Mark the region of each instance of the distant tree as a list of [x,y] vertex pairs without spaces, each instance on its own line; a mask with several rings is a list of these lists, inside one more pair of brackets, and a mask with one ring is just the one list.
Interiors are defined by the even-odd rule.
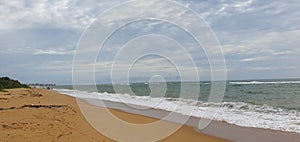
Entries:
[[30,87],[24,84],[21,84],[19,81],[11,79],[8,77],[0,77],[0,90],[6,89],[21,88],[28,88]]

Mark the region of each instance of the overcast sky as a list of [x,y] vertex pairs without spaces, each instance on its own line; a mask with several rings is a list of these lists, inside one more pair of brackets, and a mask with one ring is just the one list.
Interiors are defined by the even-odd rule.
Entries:
[[[27,1],[10,0],[0,2],[0,76],[8,76],[26,83],[40,82],[45,83],[72,84],[72,65],[77,43],[87,26],[98,20],[103,12],[125,1],[118,0],[63,0],[55,1],[51,0]],[[181,0],[177,2],[198,13],[215,34],[222,48],[226,62],[228,79],[255,79],[278,78],[300,78],[300,39],[300,4],[298,0],[196,0]],[[175,41],[181,44],[192,57],[199,72],[201,80],[206,80],[210,79],[209,65],[202,47],[198,46],[188,34],[172,24],[155,20],[144,20],[129,24],[121,28],[108,39],[96,61],[96,79],[98,83],[110,81],[110,66],[120,48],[129,57],[137,56],[141,49],[153,52],[167,53],[177,58],[170,62],[164,58],[154,55],[146,56],[140,59],[133,65],[130,73],[132,81],[147,81],[153,75],[161,74],[168,80],[178,80],[180,76],[176,72],[173,62],[180,66],[184,66],[187,75],[193,65],[187,63],[188,58],[179,46],[169,41]],[[176,11],[179,7],[172,7],[162,4],[152,10],[158,15],[168,14],[172,10]],[[118,69],[117,73],[126,71],[126,58],[124,57],[115,65]],[[182,21],[188,21],[186,14],[181,14],[177,17]],[[132,39],[141,37],[143,43]],[[151,5],[149,1],[144,1],[145,5]],[[155,33],[154,37],[144,36]],[[114,17],[107,17],[108,21]],[[131,39],[134,42],[128,43]],[[109,21],[113,23],[119,21]],[[190,75],[191,79],[195,76]],[[156,35],[164,35],[160,37]]]

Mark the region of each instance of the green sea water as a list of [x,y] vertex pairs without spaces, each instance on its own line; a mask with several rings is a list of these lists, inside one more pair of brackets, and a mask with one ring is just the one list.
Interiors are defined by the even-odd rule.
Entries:
[[[300,80],[294,79],[287,79],[283,80],[250,80],[228,81],[226,83],[226,90],[223,98],[223,102],[242,102],[255,105],[268,105],[277,108],[282,108],[292,110],[300,110]],[[195,88],[200,87],[200,91],[198,95],[198,101],[205,102],[208,100],[211,90],[211,82],[205,81],[207,82],[178,82],[156,83],[151,84],[145,83],[132,83],[127,85],[125,84],[118,84],[114,85],[108,84],[97,85],[98,92],[103,93],[103,92],[123,94],[127,94],[141,96],[149,96],[151,93],[151,88],[159,88],[162,84],[166,84],[166,89],[165,93],[157,96],[151,94],[151,97],[180,98],[178,97],[190,99],[189,98],[189,94],[194,94],[189,90],[194,90]],[[64,85],[66,86],[57,86],[57,88],[72,89],[72,86]],[[181,85],[185,86],[184,90],[181,90]],[[117,92],[115,91],[114,87],[119,88]],[[126,88],[130,88],[132,92],[125,89]],[[179,95],[182,93],[184,95]]]

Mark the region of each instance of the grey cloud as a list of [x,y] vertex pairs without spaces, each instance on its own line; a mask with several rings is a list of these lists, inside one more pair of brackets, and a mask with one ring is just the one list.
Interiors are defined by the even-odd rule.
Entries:
[[[241,78],[246,77],[250,78],[263,77],[262,73],[271,72],[268,77],[295,77],[300,76],[295,70],[299,69],[299,65],[298,61],[300,52],[299,48],[300,26],[300,4],[297,0],[277,1],[268,0],[264,1],[255,0],[211,1],[185,0],[179,0],[178,2],[194,10],[208,22],[218,37],[223,48],[231,78]],[[38,71],[42,71],[46,74],[52,74],[52,78],[62,79],[64,76],[71,77],[67,74],[71,68],[71,62],[75,48],[81,34],[88,25],[97,19],[97,16],[106,10],[123,2],[122,0],[105,0],[101,1],[93,0],[82,1],[78,0],[67,0],[57,1],[44,0],[40,1],[6,1],[0,2],[0,18],[2,22],[0,24],[0,56],[1,61],[13,56],[17,58],[10,59],[13,65],[0,62],[6,69],[0,69],[1,73],[15,75],[19,74],[15,70],[21,68],[28,77],[36,77],[31,72]],[[170,37],[181,43],[189,52],[195,61],[199,70],[205,73],[209,72],[205,54],[202,48],[179,29],[170,24],[165,24],[160,21],[142,21],[142,22],[129,25],[124,29],[120,29],[110,40],[103,51],[103,58],[99,58],[100,63],[99,72],[105,75],[110,64],[107,60],[113,58],[116,51],[127,41],[140,35],[152,33],[165,35]],[[163,17],[174,13],[178,7],[171,7],[163,4],[152,9],[158,16]],[[186,71],[191,70],[191,66],[184,66],[186,59],[179,50],[173,49],[172,53],[180,64]],[[194,26],[190,21],[194,21],[186,11],[183,11],[175,14],[185,25]],[[142,70],[148,70],[147,66],[142,65],[157,65],[161,61],[149,59],[141,64],[138,70],[142,76]],[[114,17],[121,16],[117,11],[112,17],[103,17],[113,26],[115,21],[109,21]],[[164,69],[169,72],[171,70],[161,65],[154,69]],[[134,10],[125,8],[128,15],[133,14]],[[146,1],[140,5],[146,5],[153,4],[153,1]],[[171,45],[166,42],[160,42],[161,47]],[[117,66],[120,70],[128,64],[118,64]],[[125,52],[132,57],[135,53]],[[126,19],[126,15],[118,18],[122,19]],[[98,52],[96,50],[87,52]],[[69,64],[63,63],[65,60]],[[156,47],[152,50],[158,50]],[[30,60],[31,64],[27,64]]]

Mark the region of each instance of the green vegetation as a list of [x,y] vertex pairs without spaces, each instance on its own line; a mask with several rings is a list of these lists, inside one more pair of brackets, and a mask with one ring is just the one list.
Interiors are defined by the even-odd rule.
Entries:
[[29,88],[29,86],[24,84],[21,84],[19,81],[11,79],[7,77],[0,77],[0,91],[2,91],[3,93],[4,89],[22,88]]

